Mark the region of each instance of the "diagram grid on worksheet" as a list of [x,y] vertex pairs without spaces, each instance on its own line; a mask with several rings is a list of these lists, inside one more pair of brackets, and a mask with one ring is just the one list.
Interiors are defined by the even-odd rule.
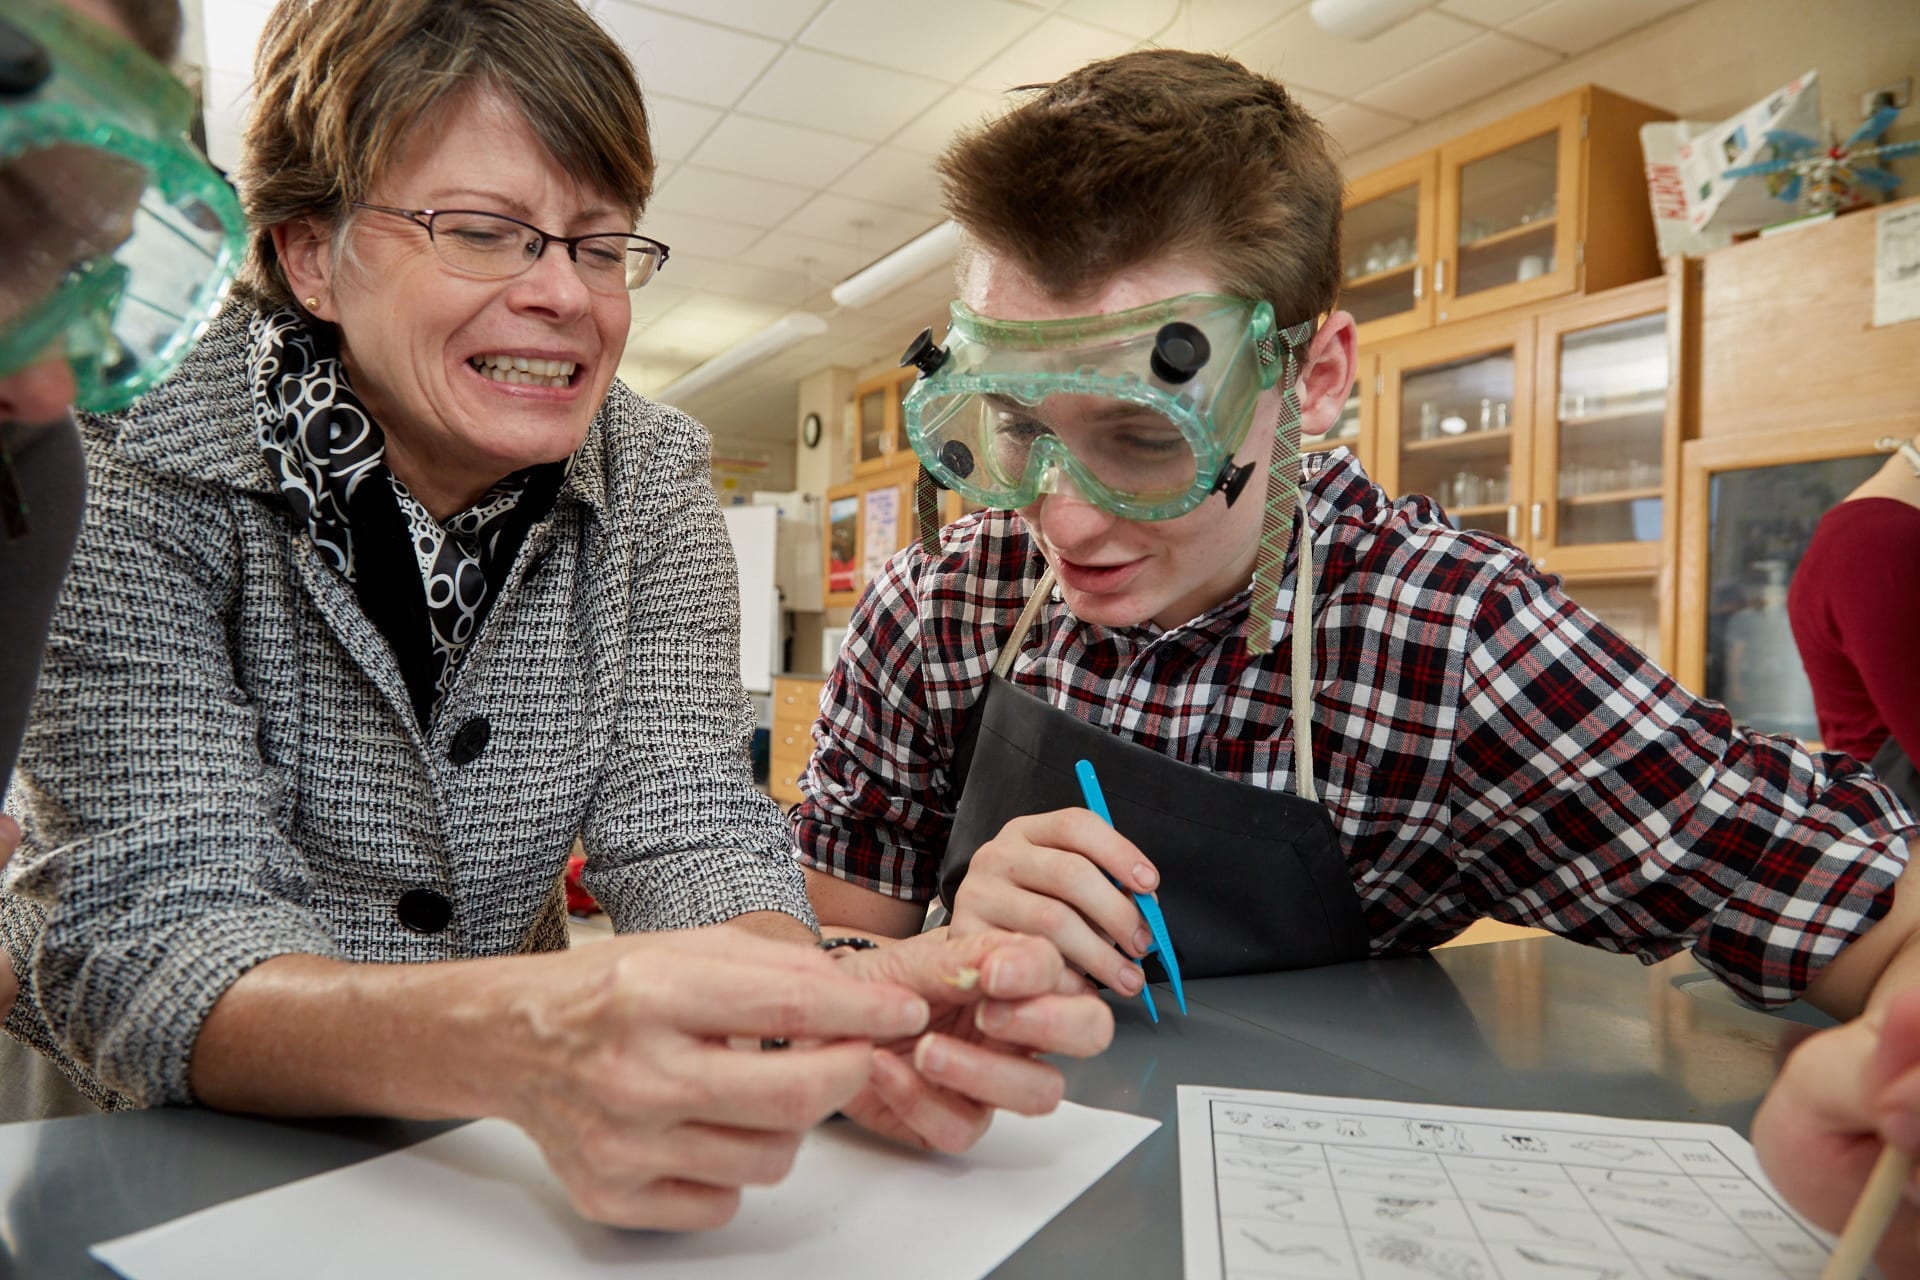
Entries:
[[1829,1252],[1829,1241],[1789,1209],[1761,1175],[1749,1143],[1723,1126],[1613,1120],[1599,1117],[1428,1106],[1187,1086],[1181,1090],[1182,1182],[1188,1259],[1187,1279],[1421,1280],[1815,1280]]

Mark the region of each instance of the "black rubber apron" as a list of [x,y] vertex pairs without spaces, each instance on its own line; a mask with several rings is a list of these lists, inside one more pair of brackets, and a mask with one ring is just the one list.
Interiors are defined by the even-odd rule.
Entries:
[[[953,772],[960,799],[940,875],[941,896],[949,909],[975,851],[1016,817],[1084,805],[1073,767],[1082,758],[1094,763],[1117,830],[1147,853],[1161,873],[1160,902],[1183,978],[1199,978],[1310,967],[1363,959],[1369,955],[1369,939],[1336,828],[1315,796],[1305,721],[1295,705],[1296,774],[1302,795],[1290,795],[1215,775],[1104,731],[1012,685],[1007,677],[1034,617],[1051,596],[1053,576],[1049,570],[1029,601],[1000,655],[956,753]],[[1310,610],[1296,602],[1295,635],[1310,635]],[[1304,662],[1296,660],[1294,689],[1305,689]]]
[[1869,763],[1877,778],[1895,792],[1911,813],[1920,816],[1920,773],[1895,737],[1890,734],[1883,746]]

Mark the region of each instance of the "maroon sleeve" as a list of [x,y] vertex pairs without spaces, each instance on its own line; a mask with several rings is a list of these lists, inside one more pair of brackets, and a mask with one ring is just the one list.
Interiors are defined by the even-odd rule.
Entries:
[[1794,578],[1789,605],[1796,641],[1813,688],[1825,745],[1869,759],[1889,733],[1914,757],[1920,760],[1920,510],[1894,499],[1869,498],[1842,503],[1824,516]]

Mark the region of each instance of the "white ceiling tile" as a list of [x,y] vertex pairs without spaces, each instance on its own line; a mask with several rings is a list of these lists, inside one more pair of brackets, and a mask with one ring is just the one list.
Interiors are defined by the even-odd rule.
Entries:
[[668,180],[663,181],[649,208],[660,212],[720,218],[748,226],[774,227],[812,197],[813,188],[771,182],[740,174],[727,173],[687,164],[679,166]]
[[1541,7],[1548,0],[1442,0],[1440,7],[1444,12],[1492,27],[1501,27],[1520,15]]
[[1569,53],[1580,53],[1611,40],[1624,33],[1691,6],[1697,0],[1554,0],[1508,23],[1505,29],[1512,34]]
[[798,185],[822,187],[863,157],[871,148],[866,142],[730,113],[713,131],[689,159],[698,165]]
[[1239,56],[1235,46],[1253,36],[1294,10],[1303,8],[1309,0],[1207,0],[1203,3],[1190,3],[1180,22],[1157,42],[1162,46],[1226,52]]
[[204,26],[204,49],[207,66],[241,73],[250,78],[259,37],[272,10],[272,4],[258,0],[206,0],[203,10]]
[[644,99],[649,119],[651,140],[657,159],[681,160],[687,157],[724,113],[711,107],[680,101],[658,93],[648,93]]
[[1023,36],[1043,19],[1043,10],[1008,0],[944,0],[940,3],[902,3],[898,0],[833,0],[798,37],[799,44],[952,82],[964,81],[968,73]]
[[693,291],[756,299],[768,302],[784,310],[800,307],[823,281],[809,278],[801,273],[744,265],[733,261],[675,252],[660,277],[688,287]]
[[772,268],[837,281],[868,264],[873,259],[854,248],[792,233],[777,230],[769,233],[744,253],[737,255],[737,260],[745,264]]
[[802,29],[820,7],[822,0],[647,0],[646,8],[666,10],[705,21],[783,40],[790,39]]
[[785,309],[766,301],[711,294],[695,290],[695,295],[674,308],[674,323],[697,324],[739,330],[746,335],[764,328],[782,315]]
[[699,22],[618,0],[604,0],[598,16],[628,52],[643,90],[724,108],[732,105],[772,62],[783,47],[780,42]]
[[1349,103],[1334,108],[1320,117],[1323,124],[1346,154],[1355,154],[1390,138],[1412,127],[1412,122],[1397,116]]
[[1128,51],[1136,42],[1134,38],[1066,18],[1052,16],[968,78],[969,85],[992,93],[1026,85],[1049,83],[1090,62]]
[[739,103],[737,109],[756,116],[876,141],[887,137],[930,106],[947,91],[944,83],[921,76],[905,74],[808,49],[788,48]]
[[893,147],[879,147],[839,178],[833,186],[836,193],[897,208],[931,213],[940,210],[940,184],[931,161],[926,155]]
[[1415,120],[1432,119],[1536,73],[1561,60],[1557,55],[1531,44],[1492,32],[1443,54],[1358,96],[1356,103]]
[[1302,9],[1257,36],[1238,51],[1247,64],[1292,88],[1297,83],[1344,99],[1363,92],[1481,34],[1479,27],[1432,12],[1421,13],[1366,42],[1353,42],[1327,33],[1314,23],[1309,10]]
[[1141,40],[1150,39],[1164,31],[1171,33],[1178,28],[1182,11],[1191,7],[1185,0],[1069,0],[1058,7],[1058,12],[1069,17]]
[[1285,91],[1305,110],[1318,118],[1336,106],[1341,99],[1300,86],[1288,85]]
[[782,223],[780,229],[846,246],[859,251],[869,260],[876,259],[930,229],[939,220],[936,216],[893,209],[835,194],[821,194]]
[[680,250],[708,257],[731,258],[745,250],[765,233],[765,229],[717,219],[708,216],[678,213],[651,206],[642,219],[639,232],[666,243],[671,250]]
[[966,128],[999,116],[1017,104],[1015,96],[984,92],[963,86],[957,88],[892,138],[890,144],[932,156],[944,152],[958,132]]

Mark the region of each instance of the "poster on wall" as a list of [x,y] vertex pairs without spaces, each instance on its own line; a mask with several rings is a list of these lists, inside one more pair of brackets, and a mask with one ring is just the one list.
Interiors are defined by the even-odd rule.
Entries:
[[898,548],[900,539],[900,506],[901,490],[894,485],[868,490],[864,496],[865,515],[862,533],[863,559],[861,583],[870,582],[880,574],[887,561]]
[[861,502],[857,494],[833,499],[828,509],[828,580],[826,589],[829,593],[854,591],[858,589],[857,570],[855,555],[858,542],[858,523]]

